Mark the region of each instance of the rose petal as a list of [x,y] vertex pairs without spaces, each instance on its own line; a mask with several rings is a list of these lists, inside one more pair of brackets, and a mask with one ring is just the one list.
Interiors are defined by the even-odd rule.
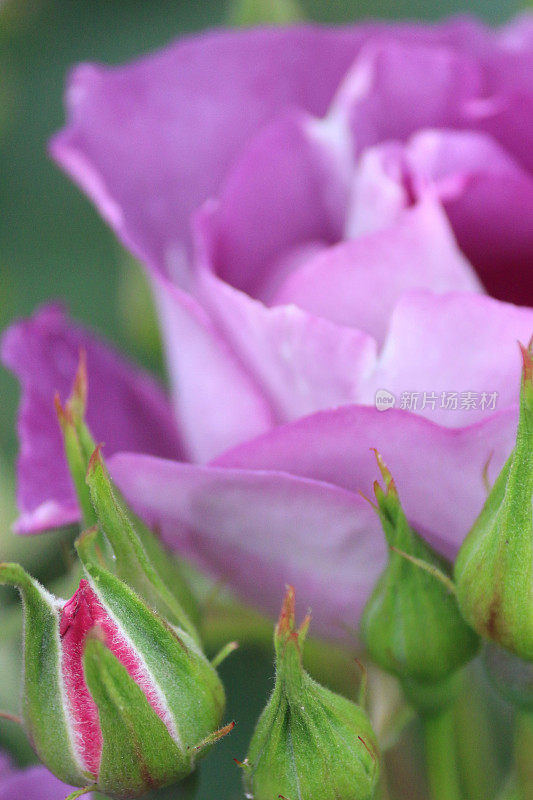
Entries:
[[154,454],[179,458],[182,452],[171,408],[160,387],[148,376],[130,365],[90,333],[80,327],[72,325],[58,307],[51,306],[41,310],[32,318],[16,323],[2,336],[1,359],[21,379],[22,397],[19,419],[20,452],[18,462],[18,503],[21,514],[16,526],[20,533],[32,533],[76,522],[79,518],[79,511],[63,452],[62,439],[54,408],[54,396],[57,391],[64,402],[71,390],[79,359],[80,348],[86,350],[89,381],[88,423],[97,440],[106,443],[106,453],[112,453],[121,448],[130,447]]
[[[312,605],[315,630],[331,636],[341,636],[343,623],[355,626],[364,601],[384,563],[385,547],[377,516],[363,498],[333,486],[277,472],[258,472],[189,465],[124,452],[113,457],[110,466],[113,477],[135,509],[158,527],[165,542],[216,576],[228,581],[243,597],[275,615],[286,582],[294,583],[303,604]],[[335,592],[329,591],[333,582]]]
[[[76,787],[70,787],[59,780],[43,766],[35,766],[24,769],[13,771],[5,777],[0,778],[0,800],[31,800],[31,798],[39,798],[39,800],[63,800]],[[89,800],[93,797],[92,793],[85,795]]]
[[403,211],[417,203],[420,199],[412,184],[412,177],[406,164],[405,144],[397,142],[388,142],[367,148],[360,154],[354,173],[351,193],[346,216],[344,238],[349,239],[378,231],[395,224]]
[[[474,51],[488,61],[512,49],[486,27],[471,20],[451,20],[438,26],[405,24],[356,26],[350,29],[327,29],[309,26],[210,33],[182,39],[158,53],[125,66],[109,68],[89,64],[78,67],[70,80],[68,94],[69,124],[51,143],[52,155],[87,192],[126,245],[144,261],[184,282],[188,281],[189,217],[192,211],[217,192],[234,161],[249,140],[265,126],[294,106],[318,117],[325,113],[337,88],[365,41],[380,39],[367,50],[359,68],[376,72],[378,94],[369,95],[367,108],[360,107],[355,115],[366,129],[376,128],[373,115],[386,109],[386,123],[395,125],[394,138],[403,125],[408,134],[421,124],[444,122],[476,87],[475,71],[460,51]],[[423,69],[424,80],[410,79],[413,68]],[[381,135],[387,134],[383,121],[379,123]],[[508,42],[516,34],[506,33]],[[401,101],[410,92],[407,104]]]
[[360,328],[370,334],[380,343],[384,340],[392,310],[403,292],[412,288],[428,288],[436,292],[457,291],[481,291],[481,286],[474,272],[457,247],[445,215],[438,204],[428,199],[412,208],[399,213],[397,222],[385,229],[327,249],[305,263],[288,277],[276,296],[276,303],[293,303],[315,315],[324,317],[338,324]]
[[[486,416],[491,411],[490,394],[497,393],[493,405],[500,410],[517,402],[520,382],[521,362],[517,341],[528,343],[533,333],[533,310],[500,302],[486,296],[469,293],[434,294],[422,291],[414,291],[402,296],[391,317],[389,332],[374,373],[369,377],[365,402],[372,403],[377,389],[386,389],[395,394],[400,406],[424,415],[446,426],[468,425]],[[443,407],[442,394],[448,395],[453,392],[457,393],[457,408]],[[406,404],[405,394],[417,394],[417,405]]]
[[221,456],[210,466],[187,465],[135,454],[118,454],[111,459],[112,475],[137,512],[159,528],[166,543],[213,574],[226,580],[245,598],[274,615],[284,582],[290,581],[300,587],[303,602],[312,604],[320,633],[334,636],[346,625],[353,627],[384,560],[384,539],[375,515],[357,492],[370,496],[378,471],[371,447],[379,448],[397,481],[402,502],[414,526],[446,556],[453,557],[486,498],[484,475],[487,467],[492,481],[515,443],[517,406],[495,414],[482,423],[458,430],[446,429],[414,415],[395,410],[383,413],[371,408],[352,406],[320,413],[276,429]]
[[344,121],[352,132],[355,148],[359,153],[365,147],[392,139],[403,140],[418,130],[426,128],[453,128],[477,130],[489,133],[529,170],[533,167],[532,144],[529,121],[533,112],[531,73],[533,57],[526,39],[513,34],[510,29],[500,34],[474,36],[475,47],[449,39],[449,45],[444,44],[446,36],[430,44],[407,42],[400,37],[378,38],[364,46],[340,87],[329,114],[331,118]]
[[147,263],[168,273],[189,247],[189,214],[211,195],[215,193],[233,161],[250,137],[288,108],[295,105],[316,115],[324,113],[337,85],[371,27],[348,30],[326,30],[310,27],[214,33],[183,39],[156,54],[118,69],[84,64],[73,73],[68,90],[69,124],[51,143],[52,154],[91,197],[125,244]]
[[168,368],[173,388],[174,406],[186,446],[187,454],[195,460],[206,461],[230,446],[269,429],[273,423],[273,413],[268,401],[228,345],[202,307],[190,296],[161,276],[153,276],[153,282],[167,357]]
[[343,159],[343,149],[320,129],[320,123],[307,115],[294,113],[282,117],[264,130],[248,145],[228,177],[217,203],[207,207],[201,218],[198,233],[210,258],[210,267],[225,281],[255,297],[268,302],[296,259],[286,257],[303,246],[317,248],[340,240],[344,222],[347,189],[346,178],[352,166]]
[[533,98],[531,94],[510,90],[505,93],[495,95],[485,100],[475,101],[466,104],[465,111],[470,122],[469,127],[478,129],[491,135],[514,157],[529,171],[533,170],[533,139],[530,123],[533,113]]
[[7,776],[12,773],[13,769],[13,765],[11,760],[9,756],[4,752],[0,750],[0,781]]
[[409,206],[413,200],[428,194],[439,197],[448,214],[460,246],[476,268],[490,293],[500,298],[524,304],[533,304],[533,273],[529,267],[533,245],[533,179],[489,135],[471,132],[428,130],[416,134],[405,147],[398,145],[382,145],[367,151],[360,163],[354,189],[354,199],[349,226],[353,234],[365,229],[375,230],[389,225],[403,207]]
[[[425,180],[434,184],[441,195],[459,244],[476,269],[490,294],[499,298],[526,305],[533,305],[533,271],[530,266],[533,252],[533,177],[522,169],[489,137],[481,134],[453,132],[428,132],[417,135],[409,146],[409,160],[413,170]],[[458,191],[447,192],[447,185],[456,183]]]
[[528,342],[533,331],[533,310],[502,303],[474,293],[434,294],[430,292],[415,291],[402,295],[392,314],[383,350],[378,358],[374,339],[360,331],[331,323],[293,306],[266,307],[206,272],[203,282],[203,295],[219,329],[271,405],[276,423],[285,422],[321,409],[354,402],[374,405],[377,390],[387,390],[396,396],[396,403],[402,407],[453,427],[471,424],[495,410],[516,402],[519,383],[520,362],[517,340]]
[[[395,409],[382,412],[370,407],[350,406],[319,413],[278,428],[217,458],[212,465],[232,469],[267,471],[278,470],[303,477],[336,485],[347,490],[371,496],[373,481],[379,477],[372,448],[377,448],[387,463],[397,483],[402,503],[412,523],[447,556],[453,556],[480,510],[486,496],[483,475],[485,467],[490,464],[489,477],[493,480],[513,447],[517,420],[517,406],[496,413],[480,423],[460,429],[443,428],[417,415]],[[328,585],[335,585],[335,575],[330,575]]]
[[361,331],[335,325],[327,320],[314,316],[292,305],[267,308],[260,302],[224,283],[212,274],[205,273],[202,286],[203,298],[219,328],[249,374],[253,376],[274,410],[275,421],[283,422],[319,409],[359,400],[369,371],[373,369],[376,359],[376,344],[373,338]]
[[330,117],[345,119],[352,133],[357,152],[370,145],[390,139],[404,140],[418,129],[428,127],[452,127],[464,124],[464,107],[467,101],[479,97],[483,86],[481,68],[470,55],[437,43],[430,44],[415,44],[384,37],[365,45],[339,89],[330,111]]
[[498,48],[496,53],[491,53],[491,58],[487,62],[487,67],[491,72],[496,86],[510,86],[517,90],[531,94],[533,93],[533,14],[529,11],[525,11],[519,14],[500,29],[497,33]]

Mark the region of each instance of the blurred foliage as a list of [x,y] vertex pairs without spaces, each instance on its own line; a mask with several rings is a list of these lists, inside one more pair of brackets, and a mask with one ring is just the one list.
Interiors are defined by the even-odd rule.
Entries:
[[261,0],[233,0],[230,4],[226,19],[228,26],[252,26],[258,24],[288,24],[304,19],[303,10],[295,0],[270,0],[268,4]]
[[[161,374],[162,364],[158,339],[147,298],[146,282],[87,200],[46,156],[46,141],[64,120],[62,97],[67,72],[76,62],[88,60],[118,63],[161,46],[180,34],[222,24],[237,6],[257,12],[258,0],[214,0],[6,0],[0,3],[0,330],[18,316],[31,314],[38,305],[60,297],[76,318],[101,331],[134,359]],[[227,719],[238,719],[236,730],[216,747],[202,766],[198,796],[205,800],[231,800],[242,797],[239,771],[231,759],[244,756],[256,720],[273,685],[273,668],[268,625],[263,621],[263,643],[244,646],[222,665],[221,672],[228,691]],[[56,577],[69,563],[72,531],[42,537],[18,538],[8,531],[14,516],[13,459],[17,448],[15,414],[18,391],[14,378],[0,367],[0,559],[18,559],[42,579]],[[310,19],[325,22],[346,22],[366,17],[431,19],[457,12],[477,13],[494,22],[507,19],[522,6],[515,0],[444,0],[438,4],[420,0],[298,0],[298,5]],[[4,628],[0,651],[0,706],[7,707],[17,696],[19,649],[16,639],[21,617],[4,594],[0,595],[0,625],[9,617],[10,636]],[[417,732],[413,726],[390,755],[395,776],[390,786],[398,798],[401,783],[411,800],[423,796],[417,782]],[[22,762],[30,758],[28,748],[21,745],[17,732],[3,727],[0,742],[10,741]],[[339,686],[339,666],[350,659],[340,652],[334,659],[330,682]],[[326,673],[318,644],[313,668]],[[278,0],[281,9],[294,5],[294,0]]]

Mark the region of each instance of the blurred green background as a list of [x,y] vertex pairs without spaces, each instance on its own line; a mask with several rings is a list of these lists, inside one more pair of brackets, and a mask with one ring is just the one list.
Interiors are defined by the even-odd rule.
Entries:
[[[159,372],[161,363],[146,337],[139,334],[126,310],[129,304],[143,301],[144,286],[125,265],[128,258],[87,200],[46,156],[46,140],[63,122],[62,97],[66,73],[73,64],[85,60],[118,63],[158,47],[186,32],[224,24],[230,14],[226,0],[5,0],[0,2],[0,330],[18,316],[30,314],[40,303],[61,297],[74,316],[103,333],[134,359]],[[241,797],[238,769],[232,764],[232,756],[243,758],[255,720],[272,685],[270,656],[245,647],[221,668],[229,693],[228,719],[237,716],[240,725],[228,740],[217,747],[206,761],[198,797],[209,800]],[[17,557],[44,578],[50,564],[57,561],[58,538],[17,539],[8,532],[13,516],[13,463],[17,446],[15,424],[18,387],[13,377],[0,367],[0,560]],[[300,4],[309,18],[324,22],[345,22],[368,17],[432,19],[454,13],[476,13],[492,23],[506,21],[523,5],[515,0],[445,0],[439,3],[415,0],[302,0]],[[4,678],[9,667],[0,663]]]

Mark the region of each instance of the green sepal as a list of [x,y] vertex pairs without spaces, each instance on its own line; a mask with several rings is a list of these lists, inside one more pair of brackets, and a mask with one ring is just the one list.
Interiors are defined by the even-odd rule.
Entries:
[[117,798],[129,798],[141,795],[150,789],[167,785],[185,777],[193,770],[192,752],[180,750],[164,723],[151,706],[142,690],[132,679],[125,668],[104,644],[92,635],[87,639],[83,657],[84,674],[90,692],[97,705],[103,740],[102,752],[98,780],[98,790]]
[[[116,574],[135,589],[148,604],[159,612],[170,622],[185,630],[199,642],[199,636],[193,623],[176,596],[169,588],[152,562],[125,506],[119,495],[114,490],[99,449],[96,448],[89,461],[86,478],[90,493],[91,500],[99,521],[116,557],[115,568]],[[152,554],[156,548],[152,545]]]
[[92,559],[91,552],[95,536],[94,532],[87,532],[78,539],[76,547],[85,570],[100,601],[132,643],[133,648],[141,655],[156,684],[164,696],[175,723],[182,749],[196,746],[219,726],[225,703],[224,689],[216,671],[211,665],[193,638],[186,632],[169,624],[146,604],[131,588]]
[[302,649],[309,623],[309,616],[297,630],[294,623],[294,591],[289,587],[275,634],[276,664],[276,679],[273,693],[257,724],[243,768],[243,781],[247,795],[259,800],[271,800],[280,796],[310,800],[373,800],[379,775],[379,759],[376,739],[367,716],[361,707],[318,684],[304,669],[302,663]]
[[76,800],[94,790],[95,785],[96,784],[92,783],[73,792],[67,796],[65,800]]
[[376,480],[374,487],[378,512],[389,547],[388,563],[381,575],[363,611],[360,628],[361,638],[372,660],[381,668],[413,686],[421,684],[421,703],[425,705],[423,685],[447,685],[448,678],[459,668],[474,657],[479,647],[479,637],[465,622],[460,613],[455,595],[446,582],[450,566],[411,528],[403,511],[394,481],[382,458],[376,453],[378,464],[385,482],[385,490]]
[[533,514],[532,509],[533,487],[533,353],[522,346],[523,368],[519,418],[515,447],[494,484],[481,512],[461,547],[455,566],[455,577],[459,605],[466,620],[482,635],[526,660],[533,660]]
[[24,664],[22,717],[25,730],[38,756],[55,775],[71,785],[84,786],[92,776],[81,770],[76,760],[72,744],[72,734],[69,726],[62,689],[59,626],[60,608],[55,599],[17,564],[0,564],[0,583],[14,586],[20,591],[24,610]]
[[[128,521],[128,532],[115,531],[111,526],[108,532],[99,518],[98,491],[92,491],[86,479],[91,459],[97,450],[103,473],[107,476],[103,460],[85,420],[88,390],[88,381],[85,352],[81,349],[78,368],[71,393],[63,408],[57,395],[55,400],[57,413],[63,435],[67,459],[82,513],[83,528],[91,528],[99,521],[101,525],[98,535],[98,551],[110,571],[118,574],[131,583],[142,596],[145,589],[147,601],[158,608],[160,603],[172,606],[166,612],[173,622],[187,629],[196,637],[195,626],[199,620],[199,608],[185,577],[182,566],[175,556],[167,551],[152,532],[131,511],[118,491],[114,488],[110,490],[120,518]],[[132,536],[138,540],[152,571],[156,571],[167,599],[163,599],[144,572],[130,546],[126,547],[126,540]],[[112,533],[117,549],[124,557],[113,551],[110,541]],[[117,514],[112,517],[116,523]]]
[[215,669],[228,658],[239,646],[237,642],[233,641],[228,643],[220,649],[218,653],[211,659],[211,664]]
[[186,567],[174,553],[166,548],[159,539],[128,506],[115,485],[113,489],[117,502],[127,516],[149,559],[168,591],[172,594],[195,630],[201,620],[200,605],[191,586]]
[[[97,518],[86,483],[86,477],[87,465],[91,455],[95,448],[95,443],[85,423],[85,417],[88,390],[86,356],[84,349],[80,349],[79,362],[71,393],[63,408],[58,393],[54,398],[56,413],[62,434],[66,458],[80,508],[82,517],[82,528],[93,527],[97,522]],[[108,544],[103,535],[99,533],[99,548],[105,559],[109,569],[113,569],[113,557]]]
[[295,595],[293,586],[288,586],[278,621],[274,631],[274,642],[276,657],[276,666],[277,678],[285,687],[287,692],[294,694],[300,691],[308,676],[303,668],[302,661],[303,646],[307,635],[311,619],[309,612],[299,627],[295,626]]
[[55,407],[62,434],[66,458],[75,489],[82,516],[83,527],[90,527],[96,523],[96,517],[85,481],[86,467],[88,457],[84,450],[84,443],[80,439],[77,421],[68,404],[63,409],[58,394],[55,399]]
[[233,721],[215,731],[214,731],[197,744],[195,745],[194,750],[198,753],[202,753],[202,754],[223,738],[233,730],[236,724],[235,721]]
[[113,489],[117,502],[127,516],[145,551],[150,561],[168,590],[172,593],[175,599],[196,630],[200,622],[201,616],[199,603],[191,585],[186,565],[171,551],[164,546],[156,534],[149,529],[137,515],[131,510],[115,485]]

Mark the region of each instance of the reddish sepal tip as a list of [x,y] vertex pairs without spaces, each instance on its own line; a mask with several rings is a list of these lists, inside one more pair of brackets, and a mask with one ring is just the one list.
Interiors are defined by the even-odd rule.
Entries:
[[82,408],[85,408],[87,400],[88,391],[87,360],[86,351],[84,347],[81,347],[79,351],[79,359],[78,366],[74,381],[72,393],[72,398],[80,402]]
[[288,585],[282,606],[277,626],[277,634],[289,634],[294,631],[295,623],[295,591],[293,585]]
[[102,443],[98,443],[90,458],[87,469],[87,475],[89,475],[94,471],[96,467],[103,464],[103,458],[102,460],[101,450],[105,444]]
[[533,384],[533,353],[532,349],[533,337],[527,348],[519,341],[519,345],[522,357],[523,367],[523,378],[526,383]]

